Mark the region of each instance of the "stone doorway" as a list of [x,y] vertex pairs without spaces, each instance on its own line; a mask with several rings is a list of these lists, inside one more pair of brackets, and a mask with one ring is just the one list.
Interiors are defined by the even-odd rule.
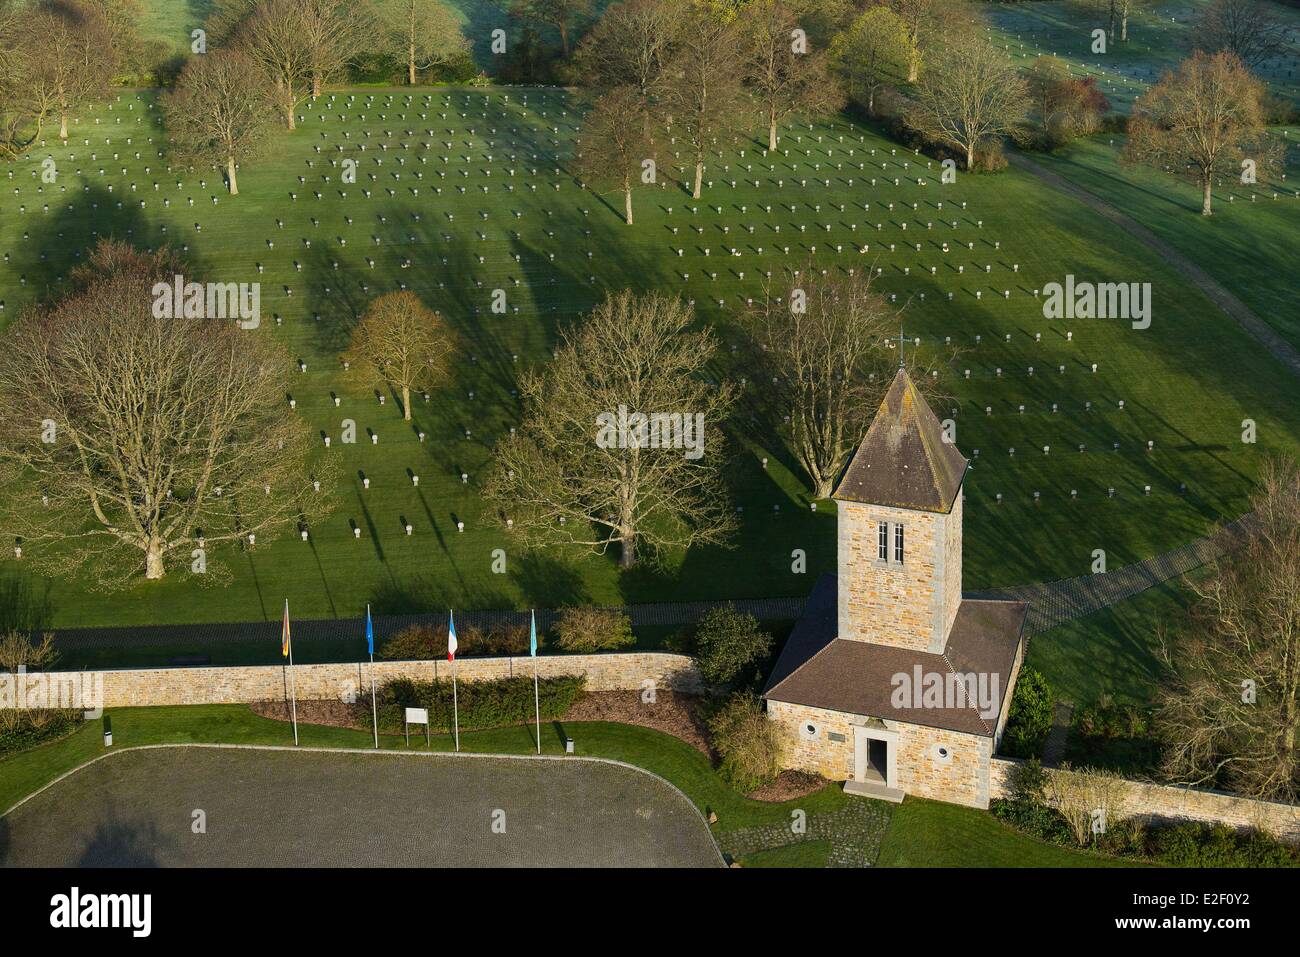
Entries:
[[897,755],[899,736],[897,731],[889,729],[881,721],[875,720],[863,725],[854,725],[854,776],[845,785],[845,790],[850,793],[894,801],[901,801],[904,793],[897,787]]

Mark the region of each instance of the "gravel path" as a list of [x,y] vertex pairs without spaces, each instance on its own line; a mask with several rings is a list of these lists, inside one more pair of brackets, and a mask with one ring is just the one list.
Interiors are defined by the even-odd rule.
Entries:
[[1121,228],[1153,251],[1164,261],[1192,283],[1280,361],[1289,367],[1295,374],[1300,375],[1300,353],[1247,306],[1190,259],[1119,209],[1090,191],[1047,169],[1023,154],[1013,151],[1008,153],[1008,160],[1014,166],[1038,178],[1053,188],[1073,197]]

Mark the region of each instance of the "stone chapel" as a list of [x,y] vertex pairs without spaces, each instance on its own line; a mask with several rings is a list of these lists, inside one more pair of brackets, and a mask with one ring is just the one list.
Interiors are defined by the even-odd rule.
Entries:
[[904,368],[900,368],[832,498],[837,502],[837,573],[820,578],[762,693],[769,718],[787,727],[792,743],[788,765],[844,782],[847,791],[898,801],[909,794],[984,808],[988,807],[990,761],[1000,741],[1024,651],[1023,629],[1028,607],[1022,602],[971,598],[962,595],[962,545],[963,485],[969,463],[953,444]]

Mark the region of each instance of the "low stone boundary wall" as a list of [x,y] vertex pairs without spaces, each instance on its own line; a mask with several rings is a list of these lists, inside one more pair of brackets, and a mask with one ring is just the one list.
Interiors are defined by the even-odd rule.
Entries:
[[[104,670],[93,675],[102,676],[104,708],[122,707],[235,703],[288,699],[290,687],[289,667],[285,665]],[[681,654],[633,653],[539,656],[536,660],[538,676],[586,675],[588,691],[639,690],[650,680],[660,689],[698,693],[703,685],[692,659]],[[372,679],[369,662],[361,663],[299,664],[294,667],[295,692],[300,699],[342,699],[364,692]],[[456,661],[457,680],[472,682],[534,673],[532,657],[517,657],[464,659]],[[450,679],[452,665],[444,659],[429,661],[375,661],[374,676],[379,683],[401,677],[428,680],[434,678]]]
[[[1223,824],[1236,828],[1251,827],[1266,831],[1281,839],[1295,843],[1300,841],[1300,806],[1252,799],[1217,791],[1128,780],[1123,816],[1167,820],[1186,820]],[[1010,796],[1010,774],[1020,761],[995,757],[990,764],[990,798],[1005,798]]]

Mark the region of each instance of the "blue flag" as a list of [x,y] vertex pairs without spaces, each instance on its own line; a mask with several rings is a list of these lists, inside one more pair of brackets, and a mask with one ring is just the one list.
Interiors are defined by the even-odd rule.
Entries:
[[535,609],[531,614],[530,641],[530,656],[536,656],[537,652],[537,638],[535,614]]
[[366,637],[369,655],[373,657],[374,653],[374,631],[371,617],[370,606],[367,604],[366,625]]

